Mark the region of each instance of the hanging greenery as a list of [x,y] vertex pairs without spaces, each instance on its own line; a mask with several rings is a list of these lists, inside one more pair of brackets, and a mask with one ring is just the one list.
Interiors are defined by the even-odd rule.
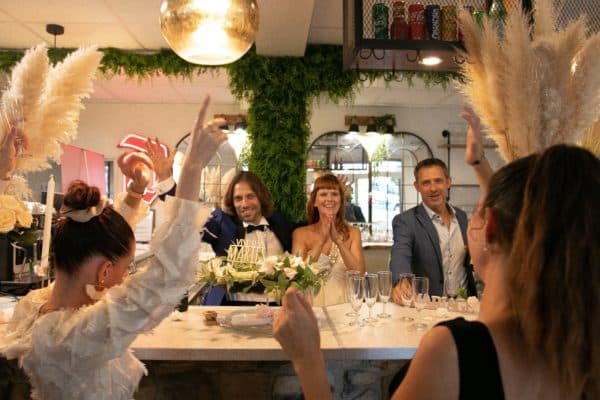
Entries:
[[[230,75],[232,92],[236,97],[248,100],[250,106],[248,112],[248,131],[252,145],[251,155],[244,153],[244,161],[265,183],[272,192],[275,207],[293,220],[298,221],[305,218],[306,157],[309,137],[309,108],[314,98],[324,91],[335,102],[352,99],[354,92],[362,82],[383,77],[387,80],[406,81],[410,86],[415,77],[423,80],[427,86],[441,84],[444,88],[453,80],[462,78],[458,73],[399,71],[394,73],[379,71],[366,71],[344,70],[342,64],[342,47],[331,45],[308,45],[304,57],[269,57],[257,55],[254,48],[238,61],[225,66]],[[190,78],[222,67],[205,66],[188,63],[170,50],[162,49],[156,52],[143,53],[104,47],[101,71],[108,75],[121,73],[140,79],[149,78],[159,75]],[[0,51],[0,71],[9,72],[22,56],[23,51]],[[49,57],[54,62],[60,61],[75,49],[55,48],[49,50]],[[383,119],[378,125],[385,124]]]

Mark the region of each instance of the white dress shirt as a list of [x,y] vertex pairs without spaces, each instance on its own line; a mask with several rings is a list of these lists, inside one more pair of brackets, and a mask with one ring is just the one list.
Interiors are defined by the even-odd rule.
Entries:
[[[279,240],[273,232],[269,228],[269,223],[263,215],[258,225],[264,225],[268,228],[264,231],[259,230],[255,230],[252,232],[246,233],[245,237],[246,241],[253,242],[260,246],[264,246],[266,256],[279,255],[283,253],[283,248]],[[243,222],[244,229],[245,228],[250,225],[256,225],[245,222]]]
[[448,203],[448,208],[451,218],[449,227],[445,225],[440,215],[436,213],[423,203],[425,209],[431,219],[434,226],[438,234],[441,253],[444,277],[444,295],[447,295],[446,290],[447,285],[453,283],[455,288],[467,288],[467,275],[464,266],[464,259],[466,255],[466,250],[460,227],[456,215],[455,211]]

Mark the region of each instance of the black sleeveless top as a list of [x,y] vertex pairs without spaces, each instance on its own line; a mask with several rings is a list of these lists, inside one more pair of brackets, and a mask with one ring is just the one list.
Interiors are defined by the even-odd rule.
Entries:
[[439,323],[438,325],[447,327],[452,334],[457,348],[459,367],[459,399],[464,400],[484,398],[488,400],[504,400],[504,394],[497,353],[492,338],[488,329],[484,324],[478,321],[466,321],[463,317]]

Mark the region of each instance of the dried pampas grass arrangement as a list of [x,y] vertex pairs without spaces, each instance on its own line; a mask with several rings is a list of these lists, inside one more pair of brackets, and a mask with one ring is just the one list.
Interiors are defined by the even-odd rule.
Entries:
[[600,33],[588,36],[585,15],[559,31],[553,0],[536,0],[533,15],[536,25],[530,26],[530,15],[517,7],[513,8],[506,17],[503,37],[494,22],[488,19],[480,27],[468,12],[463,10],[460,14],[461,27],[467,52],[464,56],[468,59],[462,66],[466,82],[459,86],[486,127],[488,135],[497,143],[500,154],[508,162],[558,143],[574,143],[580,141],[586,129],[596,121],[600,113]]
[[[76,137],[80,111],[83,109],[82,100],[90,95],[93,87],[91,82],[102,59],[102,54],[95,46],[83,47],[72,53],[60,63],[50,67],[45,45],[40,45],[27,51],[25,55],[12,71],[9,86],[2,95],[2,113],[6,116],[21,116],[24,120],[24,131],[28,141],[26,156],[17,159],[16,170],[22,172],[36,171],[49,168],[48,160],[59,160],[62,153],[61,144],[70,142]],[[3,118],[0,134],[4,135],[7,131],[9,120]]]

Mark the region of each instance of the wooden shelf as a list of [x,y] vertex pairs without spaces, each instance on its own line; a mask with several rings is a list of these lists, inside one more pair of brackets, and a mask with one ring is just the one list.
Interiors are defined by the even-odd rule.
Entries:
[[[450,146],[447,144],[440,144],[436,147],[441,148],[445,148],[447,149],[448,147],[453,148],[466,148],[466,144],[450,144]],[[483,147],[493,149],[491,148],[495,148],[499,147],[495,144],[484,144]]]

